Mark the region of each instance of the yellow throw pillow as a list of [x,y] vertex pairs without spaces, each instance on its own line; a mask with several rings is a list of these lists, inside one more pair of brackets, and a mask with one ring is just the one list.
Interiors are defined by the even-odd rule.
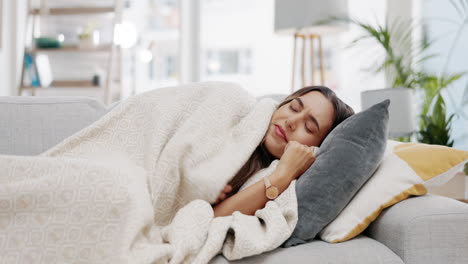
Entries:
[[468,160],[468,151],[442,146],[417,143],[404,143],[388,140],[383,160],[375,172],[334,220],[319,232],[320,239],[332,243],[344,242],[358,235],[368,227],[371,222],[375,220],[384,209],[413,195],[423,195],[427,193],[427,187],[438,186],[447,182],[458,172],[463,170],[463,166]]

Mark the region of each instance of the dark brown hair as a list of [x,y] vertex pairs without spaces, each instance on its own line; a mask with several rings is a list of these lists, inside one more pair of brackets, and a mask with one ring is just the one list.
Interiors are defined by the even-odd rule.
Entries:
[[[272,154],[268,152],[264,143],[265,141],[265,136],[254,151],[248,160],[229,183],[233,187],[231,194],[236,193],[245,182],[253,175],[260,170],[269,166],[272,161],[276,159]],[[338,98],[332,90],[324,86],[307,86],[296,91],[287,97],[278,105],[277,109],[297,98],[312,91],[319,91],[332,103],[334,111],[334,120],[330,132],[339,124],[347,118],[354,114],[354,110],[349,106]]]

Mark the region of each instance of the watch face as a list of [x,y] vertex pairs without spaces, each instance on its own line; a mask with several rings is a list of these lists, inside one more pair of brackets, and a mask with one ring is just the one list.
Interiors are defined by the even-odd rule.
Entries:
[[277,198],[278,194],[279,194],[278,189],[274,186],[270,186],[266,191],[266,197],[270,199],[274,199]]

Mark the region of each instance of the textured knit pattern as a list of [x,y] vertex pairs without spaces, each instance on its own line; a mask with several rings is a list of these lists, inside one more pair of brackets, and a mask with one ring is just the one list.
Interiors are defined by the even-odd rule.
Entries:
[[237,259],[271,250],[277,247],[290,236],[297,222],[297,205],[294,182],[279,197],[251,216],[236,212],[231,216],[214,218],[211,205],[224,187],[248,159],[265,134],[277,103],[270,99],[257,100],[243,89],[231,83],[207,82],[158,89],[130,97],[100,119],[38,156],[22,156],[0,155],[0,263],[206,263],[219,252],[229,259]]

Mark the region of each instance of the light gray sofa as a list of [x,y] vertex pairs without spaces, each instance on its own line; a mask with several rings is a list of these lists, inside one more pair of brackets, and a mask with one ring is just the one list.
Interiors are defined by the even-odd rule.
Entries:
[[[332,244],[319,240],[314,240],[306,244],[290,248],[279,248],[274,251],[236,261],[229,262],[219,254],[211,263],[318,263],[341,264],[346,263],[367,264],[397,264],[401,263],[412,264],[461,264],[468,263],[468,205],[450,198],[428,194],[423,196],[409,198],[385,210],[362,234],[351,240],[342,243]],[[116,104],[106,107],[92,98],[84,97],[0,97],[0,154],[21,155],[37,155],[93,122],[112,109]]]

